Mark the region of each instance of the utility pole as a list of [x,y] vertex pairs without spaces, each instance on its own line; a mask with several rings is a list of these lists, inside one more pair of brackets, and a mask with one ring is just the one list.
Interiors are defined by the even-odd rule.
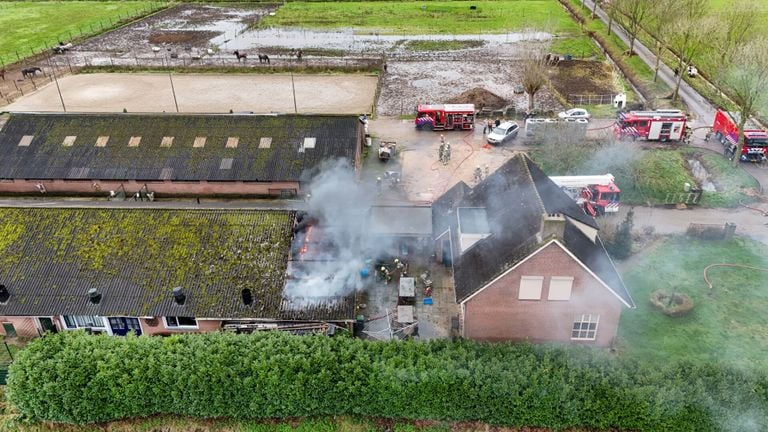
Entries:
[[171,74],[171,71],[169,70],[168,74],[170,82],[172,93],[175,105],[176,111],[178,114],[179,110],[179,109],[174,87]]
[[293,100],[295,113],[297,113],[297,106],[295,89],[295,85],[294,81],[293,72],[291,71],[292,90],[293,94]]

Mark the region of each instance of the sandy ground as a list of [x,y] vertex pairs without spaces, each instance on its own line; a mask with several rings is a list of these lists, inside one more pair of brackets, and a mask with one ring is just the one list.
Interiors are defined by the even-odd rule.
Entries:
[[[212,113],[250,111],[257,113],[294,113],[291,75],[185,75],[172,76],[180,112],[205,112]],[[163,74],[85,74],[65,77],[58,81],[67,111],[76,112],[121,112],[124,108],[130,112],[176,112],[169,77]],[[295,86],[297,111],[301,113],[323,113],[348,114],[371,113],[377,81],[375,76],[355,75],[334,76],[324,75],[296,75],[292,76]],[[45,86],[5,107],[5,111],[62,111],[62,106],[54,83]]]

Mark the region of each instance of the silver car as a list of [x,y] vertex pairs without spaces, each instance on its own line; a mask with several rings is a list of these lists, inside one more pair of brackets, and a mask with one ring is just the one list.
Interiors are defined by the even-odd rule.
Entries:
[[518,134],[519,130],[519,127],[517,123],[510,121],[502,123],[490,132],[487,137],[487,143],[494,145],[500,145],[515,138]]

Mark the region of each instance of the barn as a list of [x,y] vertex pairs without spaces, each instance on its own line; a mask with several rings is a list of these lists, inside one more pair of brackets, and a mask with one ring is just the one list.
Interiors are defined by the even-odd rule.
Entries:
[[356,116],[312,115],[268,115],[106,114],[53,114],[15,113],[0,130],[0,194],[41,194],[107,196],[116,194],[129,197],[137,193],[164,196],[294,196],[302,194],[308,180],[325,160],[342,158],[357,169],[361,163],[361,146],[364,139],[363,125]]

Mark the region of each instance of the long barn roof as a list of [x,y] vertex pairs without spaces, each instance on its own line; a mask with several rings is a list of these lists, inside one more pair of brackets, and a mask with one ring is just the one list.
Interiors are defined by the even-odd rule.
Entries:
[[184,181],[301,181],[323,160],[341,158],[354,161],[359,141],[359,122],[355,116],[263,115],[93,114],[13,114],[0,132],[0,179],[28,179]]
[[[12,316],[59,315],[146,316],[192,316],[202,318],[253,318],[299,320],[341,320],[353,318],[354,307],[352,298],[331,298],[298,308],[283,297],[294,216],[293,212],[256,210],[79,209],[0,208],[0,283],[10,291],[10,299],[0,306],[0,315]],[[172,289],[181,286],[187,297],[182,307],[173,301]],[[103,297],[98,304],[90,303],[87,291],[95,287]],[[242,289],[251,289],[253,305],[245,305],[242,300]]]

